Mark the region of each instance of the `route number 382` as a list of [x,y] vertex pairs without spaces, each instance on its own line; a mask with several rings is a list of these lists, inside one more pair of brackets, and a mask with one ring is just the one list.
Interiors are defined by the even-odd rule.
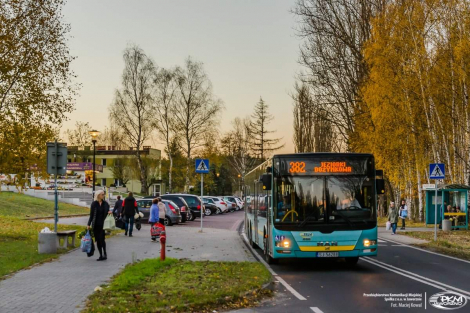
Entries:
[[305,162],[290,162],[290,167],[289,172],[292,173],[304,173],[306,172],[305,167]]

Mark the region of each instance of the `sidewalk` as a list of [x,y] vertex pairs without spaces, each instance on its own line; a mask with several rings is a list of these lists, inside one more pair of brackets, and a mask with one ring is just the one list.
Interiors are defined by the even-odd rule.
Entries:
[[[135,230],[132,239],[121,234],[107,240],[108,261],[97,262],[97,255],[90,258],[78,249],[62,256],[58,260],[16,273],[13,277],[0,281],[0,313],[12,313],[55,312],[59,313],[78,312],[83,308],[87,296],[93,292],[95,287],[105,283],[114,275],[127,264],[137,260],[159,257],[160,243],[150,241],[150,227],[144,224],[140,232]],[[205,229],[203,234],[198,232],[198,228],[179,226],[167,227],[167,257],[180,258],[187,258],[193,260],[231,261],[256,261],[244,244],[237,232],[233,231],[217,229]]]
[[[386,230],[386,228],[384,227],[379,227],[378,230],[378,237],[385,240],[390,240],[398,242],[404,244],[410,244],[408,245],[427,243],[428,241],[426,240],[418,239],[403,235],[400,234],[401,230],[397,229],[397,233],[394,235],[392,235],[390,230]],[[433,229],[427,228],[407,228],[406,231],[433,231]]]

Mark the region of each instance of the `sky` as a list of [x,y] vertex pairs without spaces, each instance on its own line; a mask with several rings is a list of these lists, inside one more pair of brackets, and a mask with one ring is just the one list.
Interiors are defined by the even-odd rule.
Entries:
[[[251,114],[260,97],[267,103],[274,119],[267,128],[277,132],[272,136],[283,137],[285,147],[278,152],[285,153],[294,152],[292,120],[292,100],[289,95],[293,88],[295,76],[301,69],[298,60],[300,40],[295,34],[295,18],[290,12],[295,1],[279,0],[167,0],[126,0],[69,0],[63,10],[65,22],[71,24],[70,54],[77,57],[72,64],[72,68],[77,75],[77,82],[82,84],[76,103],[76,109],[62,126],[62,130],[73,128],[76,121],[89,122],[92,128],[103,130],[108,124],[108,107],[112,103],[115,89],[120,87],[123,64],[122,53],[128,44],[137,44],[161,67],[169,68],[182,64],[188,56],[202,62],[212,83],[215,95],[223,101],[225,108],[221,114],[219,130],[223,133],[231,129],[231,121],[236,117],[244,117]],[[161,149],[162,145],[153,141],[153,146]]]

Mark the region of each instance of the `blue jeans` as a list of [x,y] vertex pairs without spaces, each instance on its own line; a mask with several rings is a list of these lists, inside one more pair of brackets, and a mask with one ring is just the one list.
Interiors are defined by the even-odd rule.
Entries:
[[393,231],[391,232],[396,233],[397,223],[393,223],[391,224],[392,230]]
[[[125,216],[125,231],[127,234],[129,230],[129,235],[132,235],[133,228],[134,222],[134,216],[131,217]],[[129,226],[129,222],[130,224],[130,229]]]

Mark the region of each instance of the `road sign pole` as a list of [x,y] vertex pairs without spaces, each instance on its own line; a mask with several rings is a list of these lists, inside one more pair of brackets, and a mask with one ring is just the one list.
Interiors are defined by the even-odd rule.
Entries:
[[434,241],[437,241],[437,213],[438,191],[438,182],[439,181],[435,180],[435,218],[434,237]]
[[54,232],[57,233],[58,213],[58,194],[57,185],[58,165],[58,144],[56,139],[55,141],[55,172],[54,177],[55,193],[55,205],[54,209],[55,213],[54,214]]
[[203,218],[204,214],[203,210],[204,212],[203,199],[203,175],[205,175],[201,173],[201,227],[200,232],[203,232]]

